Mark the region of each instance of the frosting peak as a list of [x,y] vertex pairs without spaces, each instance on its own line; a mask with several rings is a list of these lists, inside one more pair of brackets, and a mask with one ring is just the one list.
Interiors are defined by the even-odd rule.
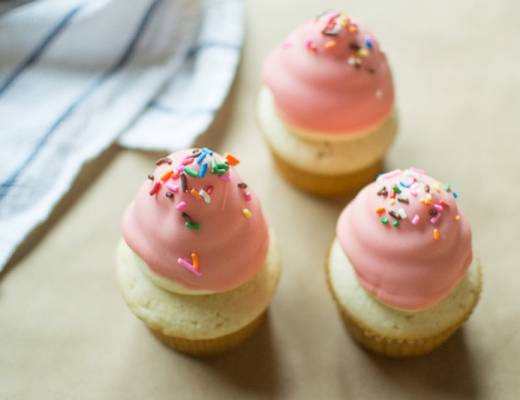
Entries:
[[342,13],[326,12],[291,33],[283,43],[269,54],[263,66],[263,82],[273,91],[277,113],[290,123],[305,130],[330,133],[350,133],[368,129],[384,121],[391,113],[394,101],[394,92],[391,72],[384,53],[371,33],[355,19]]
[[448,295],[463,277],[472,260],[471,233],[469,224],[463,212],[458,207],[455,193],[448,184],[443,185],[420,170],[412,168],[404,171],[396,170],[380,176],[377,181],[365,187],[343,211],[339,218],[336,230],[338,240],[351,263],[362,286],[382,302],[394,307],[409,310],[425,309],[434,305]]
[[239,161],[229,153],[223,157],[204,148],[179,151],[157,161],[155,171],[140,188],[135,199],[123,214],[122,233],[125,240],[135,253],[144,260],[150,270],[164,280],[173,282],[189,290],[200,291],[221,292],[237,287],[255,275],[261,268],[267,255],[269,235],[268,228],[256,195],[241,179],[233,167]]

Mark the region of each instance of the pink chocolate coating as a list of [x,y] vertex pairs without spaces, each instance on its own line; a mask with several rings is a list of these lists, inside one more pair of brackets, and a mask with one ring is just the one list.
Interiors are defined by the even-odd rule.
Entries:
[[[414,181],[407,170],[386,178],[384,177],[364,188],[350,204],[344,209],[339,218],[336,231],[337,237],[343,250],[349,259],[362,286],[370,293],[382,302],[394,307],[409,310],[419,310],[433,306],[447,296],[464,276],[472,260],[471,231],[468,221],[462,211],[458,207],[453,193],[437,181],[425,175],[419,175],[425,182],[419,181],[414,189],[402,187],[400,181],[407,183]],[[399,226],[393,226],[395,218],[389,214],[391,210],[399,214],[399,208],[405,212],[406,218],[399,220]],[[391,189],[396,184],[403,193],[396,195],[395,204],[390,206]],[[431,204],[426,201],[426,185],[430,186]],[[434,239],[433,229],[438,229],[439,239]],[[389,193],[377,194],[384,186]],[[398,201],[398,198],[408,199],[408,203]],[[389,221],[386,225],[381,222],[384,217]],[[431,210],[436,210],[438,214],[431,216]],[[435,183],[440,188],[438,193],[434,188]],[[412,192],[418,193],[415,197]]]
[[[279,116],[297,127],[318,133],[325,132],[329,134],[354,133],[373,127],[383,122],[391,113],[394,102],[394,91],[391,72],[387,60],[378,43],[364,26],[348,15],[328,12],[292,32],[283,43],[269,54],[263,66],[263,81],[273,93],[276,110]],[[337,35],[327,35],[322,32],[328,24],[337,24]]]
[[[211,172],[210,159],[215,158],[220,164],[226,160],[216,153],[207,156],[199,165],[195,158],[187,167],[199,173],[204,162],[208,162],[208,168],[203,177],[193,177],[187,174],[187,192],[183,192],[180,178],[171,177],[166,182],[169,186],[176,185],[181,189],[174,194],[164,183],[156,194],[150,196],[150,191],[166,172],[177,169],[184,159],[194,153],[191,149],[176,152],[168,156],[172,163],[164,163],[158,166],[153,174],[154,178],[143,183],[138,192],[136,198],[125,211],[122,223],[122,233],[125,240],[137,255],[143,259],[151,270],[162,277],[175,282],[188,289],[209,290],[215,292],[221,292],[237,287],[255,275],[263,265],[267,254],[269,237],[268,228],[258,198],[250,188],[244,189],[237,185],[243,182],[232,166],[222,177]],[[178,263],[179,257],[193,265],[192,253],[196,254],[198,258],[200,276]],[[189,192],[193,189],[209,192],[210,202],[206,202],[204,198],[196,198]],[[194,223],[200,224],[200,230],[185,227],[186,219],[181,213],[187,214]],[[244,215],[243,209],[249,210],[251,214],[249,218]],[[175,208],[182,202],[187,204],[181,209]]]

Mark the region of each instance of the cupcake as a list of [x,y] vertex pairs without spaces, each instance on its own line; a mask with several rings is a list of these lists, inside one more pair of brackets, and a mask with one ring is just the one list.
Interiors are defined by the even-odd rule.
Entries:
[[395,107],[392,77],[385,53],[368,29],[354,18],[343,13],[325,12],[293,32],[276,48],[268,56],[263,65],[262,76],[263,84],[260,89],[256,105],[258,123],[280,172],[289,182],[308,192],[324,196],[336,196],[358,190],[375,179],[380,169],[383,156],[392,143],[397,131],[397,113]]
[[446,341],[469,317],[478,301],[482,284],[480,262],[473,256],[470,224],[456,201],[457,196],[448,183],[444,185],[414,167],[404,171],[396,170],[380,176],[377,181],[365,187],[341,213],[336,228],[336,236],[331,246],[326,265],[326,273],[329,287],[347,329],[360,344],[375,352],[396,357],[414,356],[428,352]]
[[239,161],[235,156],[225,153],[224,157],[204,148],[179,151],[157,161],[155,170],[141,186],[134,201],[126,209],[122,222],[122,236],[117,251],[117,272],[118,284],[129,307],[162,342],[180,352],[201,356],[221,353],[238,345],[251,335],[259,324],[273,296],[281,274],[281,258],[277,243],[265,219],[257,196],[240,177],[234,167]]

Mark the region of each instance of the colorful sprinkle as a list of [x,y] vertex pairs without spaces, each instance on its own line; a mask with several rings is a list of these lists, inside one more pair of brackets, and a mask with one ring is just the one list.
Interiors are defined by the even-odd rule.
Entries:
[[252,192],[248,191],[244,193],[244,196],[245,200],[249,202],[250,200],[251,202],[251,193]]
[[385,207],[378,207],[375,212],[378,214],[380,214],[384,212],[386,210]]
[[397,220],[401,219],[401,216],[399,214],[392,210],[388,211],[388,214],[392,216],[393,218]]
[[440,192],[440,188],[438,184],[436,183],[432,185],[432,187],[435,191],[439,193]]
[[432,210],[429,210],[429,214],[433,216],[437,215],[438,213],[438,211],[434,209],[430,209]]
[[199,230],[201,229],[201,224],[195,223],[185,222],[185,226],[188,228]]
[[398,227],[400,224],[398,220],[397,220],[393,222],[393,226],[396,227]]
[[210,203],[211,198],[210,197],[208,193],[202,189],[197,193],[204,199],[206,203]]
[[425,192],[429,193],[430,191],[430,186],[429,185],[425,185],[425,187],[424,188]]
[[452,192],[452,193],[454,197],[454,198],[458,198],[458,194],[456,192]]
[[186,213],[184,212],[182,212],[181,215],[184,219],[185,221],[190,223],[194,223],[193,219]]
[[197,164],[201,164],[207,155],[208,154],[204,152],[200,152],[202,153],[197,157],[197,161],[196,159]]
[[230,182],[230,179],[228,175],[224,174],[220,175],[219,174],[219,179],[220,179],[226,182]]
[[156,182],[149,193],[152,196],[159,192],[160,189],[162,185],[161,182]]
[[252,215],[250,211],[246,208],[242,210],[242,213],[245,217],[250,218],[251,218]]
[[238,187],[244,189],[248,187],[246,183],[240,182],[242,183],[238,183]]
[[411,189],[410,190],[410,194],[415,197],[417,197],[417,192],[415,190]]
[[397,197],[397,201],[398,201],[402,203],[409,204],[409,199],[407,198],[401,197]]
[[395,200],[396,199],[392,198],[389,200],[389,204],[393,206],[395,204]]
[[434,206],[432,206],[436,209],[435,210],[439,211],[443,211],[443,207],[442,206],[438,204],[434,204]]
[[399,183],[402,187],[407,188],[409,187],[409,185],[402,181],[399,182]]
[[449,203],[445,202],[447,201],[441,200],[440,199],[439,204],[442,206],[448,208],[450,207]]
[[225,153],[224,156],[224,158],[228,161],[229,165],[234,166],[240,163],[240,160],[231,154],[229,153]]
[[433,238],[434,240],[438,240],[440,236],[439,233],[438,229],[434,229],[433,232]]
[[441,217],[441,215],[439,212],[437,215],[433,216],[430,220],[431,223],[434,224],[438,221],[437,220]]
[[229,163],[217,163],[217,169],[221,169],[227,171],[230,167]]
[[153,181],[154,179],[154,175],[153,174],[149,174],[148,176],[148,180],[149,179]]
[[388,195],[388,191],[386,190],[386,186],[383,186],[377,193],[377,195],[381,195],[386,196]]
[[155,164],[158,166],[163,165],[161,164],[168,163],[170,165],[172,164],[172,160],[170,158],[166,157],[165,157],[157,160]]
[[367,49],[363,48],[360,48],[357,53],[358,53],[359,56],[363,57],[367,57],[369,53]]
[[208,189],[207,187],[206,192],[210,195],[211,195],[214,189],[213,186],[208,186]]
[[396,185],[395,184],[392,188],[397,194],[401,194],[402,192],[400,188]]
[[421,218],[417,215],[415,215],[412,220],[412,224],[417,225],[419,223],[420,219]]
[[455,218],[456,221],[459,221],[461,219],[460,215],[457,215]]
[[168,198],[172,199],[173,197],[174,199],[174,194],[170,192],[166,192],[165,196]]
[[177,262],[182,266],[184,267],[198,276],[200,276],[203,274],[199,271],[192,265],[188,262],[185,260],[181,258],[178,258]]
[[199,176],[198,172],[197,172],[192,169],[188,167],[184,167],[183,170],[184,172],[193,177],[197,177]]
[[315,45],[311,39],[308,39],[305,43],[306,47],[311,50],[315,51],[316,50],[316,46]]
[[331,49],[335,48],[336,46],[336,42],[334,41],[327,41],[324,46],[325,46],[325,48],[330,50]]
[[451,188],[451,185],[447,183],[446,185],[445,183],[444,189],[448,192],[450,192]]
[[184,159],[181,163],[181,165],[185,166],[193,163],[194,158],[188,156],[188,157]]
[[203,163],[199,172],[199,177],[204,177],[206,173],[208,166],[208,165],[205,161],[204,165]]
[[417,180],[417,181],[424,182],[424,180],[417,172],[409,169],[407,174]]
[[182,192],[186,193],[188,191],[187,184],[187,178],[185,174],[183,172],[180,176],[181,180]]
[[401,207],[399,210],[398,208],[398,213],[401,218],[401,219],[405,219],[407,218],[407,214],[405,212]]
[[412,167],[408,169],[411,171],[422,175],[425,174],[425,170]]
[[196,199],[200,199],[201,197],[201,196],[193,187],[190,192],[192,196],[196,198]]
[[389,222],[387,218],[383,218],[382,217],[381,222],[386,225],[387,223],[388,225],[388,221]]
[[165,185],[169,190],[175,193],[178,193],[179,189],[179,187],[178,186],[173,184],[169,182],[168,181]]
[[183,209],[186,205],[187,204],[183,201],[181,202],[179,202],[176,207],[177,210],[179,210]]
[[173,170],[170,170],[166,172],[160,177],[161,181],[166,182],[173,174]]
[[196,253],[192,253],[191,255],[193,264],[193,268],[197,270],[199,269],[199,259],[197,254]]
[[209,149],[205,147],[204,147],[200,150],[203,152],[209,155],[213,155],[213,151],[212,151]]
[[211,173],[213,174],[217,173],[215,172],[217,169],[217,163],[216,159],[212,158],[210,162],[211,164]]

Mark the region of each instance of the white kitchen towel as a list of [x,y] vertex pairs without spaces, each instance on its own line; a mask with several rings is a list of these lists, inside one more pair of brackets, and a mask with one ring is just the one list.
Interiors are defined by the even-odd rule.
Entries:
[[190,145],[197,136],[207,128],[226,95],[234,75],[240,52],[243,27],[242,0],[38,0],[10,9],[0,15],[0,270],[32,229],[46,219],[60,198],[66,193],[84,163],[94,158],[116,140],[129,147],[170,151]]

